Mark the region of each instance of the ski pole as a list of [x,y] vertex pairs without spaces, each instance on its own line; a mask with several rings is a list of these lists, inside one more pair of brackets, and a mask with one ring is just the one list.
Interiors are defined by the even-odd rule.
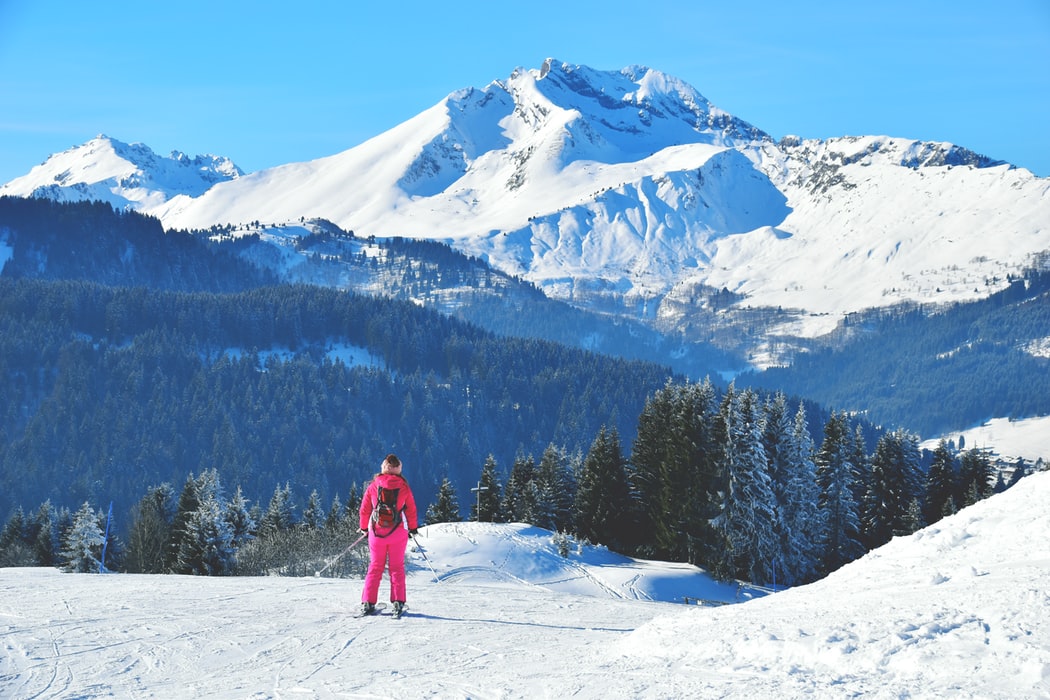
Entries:
[[331,560],[320,570],[315,572],[314,576],[318,577],[352,549],[363,540],[367,537],[367,532],[362,535],[339,554]]
[[425,551],[419,543],[417,538],[415,535],[411,535],[412,538],[418,550],[422,555],[428,566],[434,575],[435,579],[435,582],[440,583],[440,579],[429,559],[427,556]]

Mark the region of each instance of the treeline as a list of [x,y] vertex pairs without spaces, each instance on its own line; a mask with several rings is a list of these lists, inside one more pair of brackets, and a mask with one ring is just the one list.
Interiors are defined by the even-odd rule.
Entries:
[[[868,455],[861,429],[840,412],[830,415],[818,445],[811,437],[804,404],[793,410],[782,393],[764,399],[751,389],[718,391],[707,381],[697,384],[667,384],[648,399],[637,423],[638,438],[627,456],[615,429],[601,428],[585,453],[572,453],[550,444],[539,457],[517,455],[505,478],[491,454],[468,482],[471,520],[530,523],[557,532],[564,543],[571,536],[639,556],[695,563],[721,578],[790,585],[812,581],[897,536],[905,535],[1013,484],[1026,473],[1020,464],[1007,483],[979,449],[958,453],[942,442],[926,466],[916,436],[900,431],[883,434]],[[128,528],[114,528],[106,514],[85,502],[75,514],[46,502],[30,517],[18,508],[0,531],[0,566],[59,566],[71,571],[116,571],[210,575],[301,575],[320,570],[335,576],[361,573],[363,550],[338,557],[357,534],[357,510],[364,484],[350,486],[345,504],[337,493],[327,504],[314,489],[300,509],[289,485],[275,487],[267,506],[250,505],[239,486],[228,498],[216,469],[186,479],[178,495],[168,482],[148,489],[131,511]],[[446,477],[426,512],[424,523],[458,521],[463,516],[456,485]]]
[[814,580],[899,535],[907,534],[991,493],[997,481],[985,454],[973,449],[958,460],[949,455],[942,470],[925,467],[916,436],[900,430],[880,435],[873,453],[867,450],[863,425],[835,412],[824,423],[822,440],[813,442],[804,405],[792,412],[783,393],[764,398],[750,388],[739,391],[732,385],[720,396],[708,381],[698,384],[668,385],[649,399],[638,421],[637,435],[628,458],[619,455],[614,439],[601,453],[611,455],[593,478],[585,465],[580,482],[600,484],[610,502],[598,506],[587,501],[576,513],[608,513],[598,525],[588,520],[576,523],[577,534],[648,557],[694,563],[720,576],[757,582],[795,584]]
[[941,307],[913,306],[855,314],[847,319],[844,330],[851,340],[798,355],[790,367],[774,368],[747,377],[748,383],[852,410],[864,410],[872,420],[885,425],[904,425],[925,435],[937,435],[979,424],[993,417],[1024,418],[1050,414],[1050,357],[1033,347],[1046,339],[1050,325],[1050,271],[1034,269],[1010,281],[1009,287],[984,300]]
[[46,279],[81,279],[109,285],[142,286],[172,290],[226,292],[279,282],[276,277],[243,261],[233,254],[209,245],[204,238],[183,232],[165,232],[158,219],[133,212],[120,213],[104,202],[59,203],[48,199],[0,197],[0,243],[10,248],[10,257],[2,267],[3,277],[26,277]]
[[308,286],[267,287],[234,294],[166,292],[143,288],[114,288],[83,282],[0,280],[0,512],[49,499],[60,505],[113,502],[125,513],[148,485],[176,481],[187,473],[216,468],[227,482],[239,484],[250,499],[259,500],[276,484],[288,482],[296,492],[343,493],[372,474],[376,457],[396,450],[424,500],[431,499],[444,476],[460,482],[488,453],[507,463],[519,452],[537,451],[550,442],[583,450],[603,423],[629,434],[646,395],[663,384],[670,371],[656,365],[612,359],[542,341],[502,338],[413,304]]
[[548,298],[531,283],[493,269],[480,259],[459,253],[446,244],[433,241],[398,238],[359,237],[328,222],[316,221],[308,222],[314,232],[297,239],[293,247],[304,257],[289,269],[287,259],[273,244],[252,233],[235,238],[226,231],[212,232],[211,248],[278,268],[285,281],[341,286],[351,285],[377,295],[423,304],[500,335],[541,339],[628,359],[670,364],[675,371],[694,377],[713,373],[714,368],[739,367],[742,363],[709,343],[687,342],[672,334],[664,335],[641,322],[584,311],[561,301]]

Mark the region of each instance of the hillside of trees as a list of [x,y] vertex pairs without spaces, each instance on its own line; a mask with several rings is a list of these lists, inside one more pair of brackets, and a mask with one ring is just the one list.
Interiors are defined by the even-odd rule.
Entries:
[[103,202],[56,203],[50,200],[0,197],[0,245],[10,249],[11,255],[0,271],[7,278],[73,279],[86,280],[108,285],[141,286],[170,290],[223,292],[279,282],[275,276],[241,260],[235,255],[209,247],[200,237],[181,232],[166,233],[158,220],[135,212],[119,213]]
[[[627,453],[616,430],[602,426],[585,453],[571,454],[550,444],[539,457],[519,455],[506,472],[490,454],[476,475],[458,487],[446,477],[421,521],[429,524],[462,520],[459,493],[471,493],[469,515],[472,520],[531,523],[550,530],[564,557],[575,538],[643,557],[695,563],[723,579],[789,585],[812,581],[900,535],[905,535],[1017,482],[1027,471],[1023,464],[1013,470],[1008,483],[979,449],[958,453],[943,442],[926,464],[916,436],[900,431],[882,434],[873,452],[866,451],[862,428],[840,412],[829,416],[819,442],[813,441],[803,402],[794,410],[782,393],[764,399],[752,390],[729,387],[721,396],[708,381],[698,384],[667,384],[650,397],[637,421],[637,440]],[[266,506],[246,500],[239,484],[231,496],[217,468],[188,476],[178,491],[168,482],[147,489],[128,514],[126,526],[116,527],[112,505],[106,513],[86,501],[75,511],[45,501],[31,514],[18,507],[0,529],[0,566],[59,566],[71,572],[117,571],[211,575],[360,575],[365,550],[346,550],[358,535],[357,508],[362,490],[352,484],[345,501],[336,493],[328,504],[315,489],[301,502],[288,485],[276,487]]]
[[[283,253],[254,233],[235,238],[229,231],[165,232],[157,220],[134,213],[117,213],[102,203],[56,203],[46,200],[0,198],[0,254],[5,246],[11,251],[2,272],[4,277],[83,280],[107,284],[187,291],[233,292],[300,279],[315,279],[373,294],[423,304],[501,335],[542,339],[619,357],[655,362],[695,381],[741,364],[726,354],[673,337],[661,337],[645,326],[595,316],[547,298],[524,281],[504,275],[437,242],[355,236],[327,222],[314,222],[316,232],[294,241],[304,259],[291,271],[281,262]],[[946,306],[907,306],[850,315],[836,335],[822,339],[794,358],[791,366],[742,375],[738,383],[810,398],[827,406],[863,413],[876,424],[918,431],[923,437],[964,429],[992,417],[1020,418],[1050,414],[1050,357],[1044,348],[1050,323],[1050,274],[1045,257],[1005,290],[983,301]],[[362,242],[375,247],[368,255],[362,253]],[[727,328],[718,330],[721,336],[739,331]]]
[[797,356],[791,366],[743,376],[739,381],[773,390],[800,395],[840,409],[864,412],[872,421],[882,425],[907,427],[929,437],[970,427],[995,417],[1024,418],[1050,414],[1050,353],[1032,351],[1050,336],[1050,271],[1032,270],[1012,281],[1009,287],[985,300],[953,304],[945,308],[915,306],[858,314],[847,319],[844,330],[849,340]]
[[550,441],[572,450],[584,449],[602,424],[628,433],[647,396],[670,376],[667,368],[601,356],[542,341],[502,338],[409,303],[307,286],[266,287],[234,294],[170,292],[143,288],[108,287],[86,282],[0,279],[0,418],[0,511],[50,498],[57,504],[115,502],[124,513],[148,485],[179,481],[184,474],[214,468],[256,501],[287,481],[298,492],[318,489],[327,499],[372,476],[381,456],[393,450],[401,455],[424,501],[432,498],[445,475],[458,481],[491,453],[507,463],[519,452],[540,452]]

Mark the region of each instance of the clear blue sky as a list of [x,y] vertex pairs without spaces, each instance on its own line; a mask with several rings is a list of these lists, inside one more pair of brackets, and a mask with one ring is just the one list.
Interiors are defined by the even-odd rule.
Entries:
[[46,157],[103,133],[123,141],[144,143],[163,156],[175,148],[191,155],[209,153],[227,156],[247,171],[339,153],[404,121],[458,89],[506,78],[515,67],[538,68],[546,57],[608,71],[640,63],[685,80],[716,105],[779,138],[787,134],[821,138],[874,134],[952,142],[1050,177],[1050,0],[892,0],[869,3],[752,0],[747,3],[647,0],[593,2],[369,2],[301,0],[297,2],[190,0],[171,2],[0,0],[0,183],[26,173]]

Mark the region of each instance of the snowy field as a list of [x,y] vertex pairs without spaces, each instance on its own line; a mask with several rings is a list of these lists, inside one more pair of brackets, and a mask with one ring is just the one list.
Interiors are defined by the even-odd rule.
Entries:
[[[1020,420],[1013,420],[1006,418],[998,418],[988,421],[977,427],[943,436],[946,439],[958,440],[961,435],[965,440],[965,449],[976,448],[990,451],[1004,459],[1012,461],[1019,457],[1034,461],[1040,458],[1050,462],[1050,415]],[[935,450],[941,438],[924,441],[920,446],[926,449]]]
[[437,577],[417,550],[410,555],[409,613],[404,617],[353,618],[362,582],[321,578],[204,578],[180,576],[72,575],[46,569],[0,569],[0,698],[542,698],[1045,698],[1050,697],[1050,473],[1037,473],[1008,490],[910,537],[898,539],[818,583],[732,605],[684,605],[683,596],[717,600],[748,598],[753,592],[712,582],[696,568],[625,559],[598,548],[574,549],[567,560],[559,556],[548,532],[521,525],[462,524],[425,527],[419,536]]

